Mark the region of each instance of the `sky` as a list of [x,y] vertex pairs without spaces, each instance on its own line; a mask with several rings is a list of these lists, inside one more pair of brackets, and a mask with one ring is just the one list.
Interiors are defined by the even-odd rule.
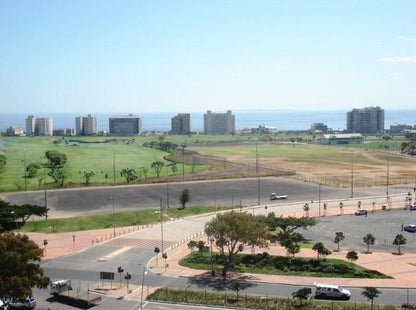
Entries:
[[416,0],[335,0],[319,1],[311,0],[263,1],[137,0],[35,0],[0,0],[0,113],[61,113],[78,112],[91,113],[192,112],[238,110],[348,110],[378,105],[384,109],[413,109],[416,105]]

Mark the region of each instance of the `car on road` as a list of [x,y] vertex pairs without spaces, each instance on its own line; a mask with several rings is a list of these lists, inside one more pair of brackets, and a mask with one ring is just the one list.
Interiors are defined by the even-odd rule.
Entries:
[[271,193],[270,196],[270,200],[279,200],[288,199],[288,195],[278,195],[275,193]]
[[317,299],[336,299],[349,300],[351,296],[351,295],[350,291],[341,287],[337,285],[325,284],[315,282],[314,284],[315,288],[315,293],[314,298]]
[[416,232],[416,225],[410,224],[409,225],[405,225],[403,229],[404,231],[411,232]]
[[9,307],[12,309],[34,309],[36,306],[36,299],[32,297],[27,297],[26,299],[20,300],[16,299],[12,299],[8,301]]
[[356,210],[354,214],[358,216],[363,215],[367,216],[367,210],[363,209],[360,209]]
[[409,205],[409,210],[414,211],[416,210],[416,204],[411,204],[413,205]]

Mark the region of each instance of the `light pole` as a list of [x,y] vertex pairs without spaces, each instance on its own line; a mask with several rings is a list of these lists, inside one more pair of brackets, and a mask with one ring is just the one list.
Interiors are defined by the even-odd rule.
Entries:
[[110,197],[112,201],[112,219],[113,233],[114,237],[116,237],[115,224],[115,201],[114,203],[115,197],[113,196]]
[[164,239],[163,232],[163,212],[162,199],[160,199],[160,213],[161,219],[160,217],[161,225],[161,250],[163,254],[164,252],[164,241],[163,237]]
[[351,198],[353,198],[354,194],[354,151],[352,148],[351,161]]
[[321,215],[321,183],[319,183],[318,197],[319,205],[318,203],[319,211],[319,218]]
[[185,141],[182,145],[182,164],[183,172],[182,170],[183,174],[182,172],[183,176],[183,183],[184,181],[184,150],[186,146],[186,142]]
[[[256,171],[257,183],[258,201],[258,205],[260,205],[260,185],[259,168],[259,163],[258,148],[258,144],[256,141]],[[254,206],[253,208],[253,216],[254,214]]]
[[116,183],[115,167],[115,148],[113,145],[113,185],[117,184]]
[[385,145],[387,161],[386,174],[386,199],[388,202],[389,196],[389,149],[388,151],[389,147],[388,145]]
[[168,175],[168,170],[169,166],[167,164],[166,167],[166,189],[167,202],[166,204],[168,209],[169,207],[169,190]]
[[24,149],[24,171],[25,187],[25,191],[27,191],[27,177],[26,162],[26,149]]
[[213,238],[210,238],[210,252],[211,268],[211,276],[215,276],[214,266],[213,263],[214,261],[212,249],[212,244],[214,240]]
[[144,287],[145,275],[147,274],[146,267],[143,268],[142,283],[141,295],[140,300],[140,310],[142,310],[143,300],[143,293]]

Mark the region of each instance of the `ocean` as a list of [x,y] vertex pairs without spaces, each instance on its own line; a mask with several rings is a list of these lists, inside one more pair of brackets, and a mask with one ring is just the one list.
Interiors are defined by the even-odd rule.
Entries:
[[[347,111],[336,110],[326,111],[299,111],[277,110],[270,110],[254,111],[242,110],[240,111],[231,111],[235,116],[236,130],[240,130],[246,128],[257,128],[261,125],[272,127],[276,127],[278,131],[293,130],[308,130],[313,123],[323,123],[333,130],[341,130],[346,129],[346,125]],[[171,128],[171,118],[181,112],[163,112],[161,113],[151,112],[145,113],[133,113],[139,115],[142,119],[142,127],[143,131],[169,131]],[[416,125],[416,109],[414,110],[385,110],[385,128],[389,129],[390,125],[397,124]],[[75,128],[75,118],[78,116],[87,116],[88,113],[56,113],[44,114],[34,115],[37,117],[49,117],[53,119],[53,128]],[[11,126],[21,126],[25,131],[25,119],[30,114],[16,113],[0,113],[0,131],[4,131]],[[97,117],[98,131],[108,131],[109,125],[109,118],[114,115],[123,115],[120,113],[97,113],[92,115]],[[203,114],[207,112],[199,112],[197,113],[191,113],[191,126],[193,131],[203,131]]]

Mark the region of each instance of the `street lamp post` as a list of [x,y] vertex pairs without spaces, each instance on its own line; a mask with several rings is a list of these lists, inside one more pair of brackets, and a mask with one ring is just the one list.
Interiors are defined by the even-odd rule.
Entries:
[[110,197],[112,201],[112,219],[113,233],[114,237],[116,237],[115,224],[115,201],[114,203],[115,197],[113,196]]
[[182,172],[183,178],[183,183],[184,181],[184,150],[186,146],[186,142],[182,144],[182,164],[183,168],[182,166],[183,170]]
[[352,148],[351,163],[351,198],[353,198],[354,194],[354,151]]
[[116,183],[115,167],[115,148],[113,145],[113,185],[117,184]]
[[17,231],[18,229],[18,224],[16,219],[16,215],[15,211],[11,211],[12,216],[13,215],[16,228]]
[[[258,199],[257,204],[260,205],[260,184],[259,167],[259,163],[258,148],[258,144],[256,141],[256,169],[257,185]],[[253,211],[254,213],[254,209],[253,207]]]
[[319,218],[321,215],[321,185],[319,182],[319,190],[318,197],[319,205],[318,203],[319,213]]
[[142,286],[140,300],[140,310],[142,310],[143,300],[143,293],[144,289],[145,275],[147,274],[146,267],[143,268],[142,282]]
[[214,240],[213,238],[210,238],[210,252],[211,268],[211,276],[215,276],[215,274],[213,262],[214,262],[212,248],[212,244]]

